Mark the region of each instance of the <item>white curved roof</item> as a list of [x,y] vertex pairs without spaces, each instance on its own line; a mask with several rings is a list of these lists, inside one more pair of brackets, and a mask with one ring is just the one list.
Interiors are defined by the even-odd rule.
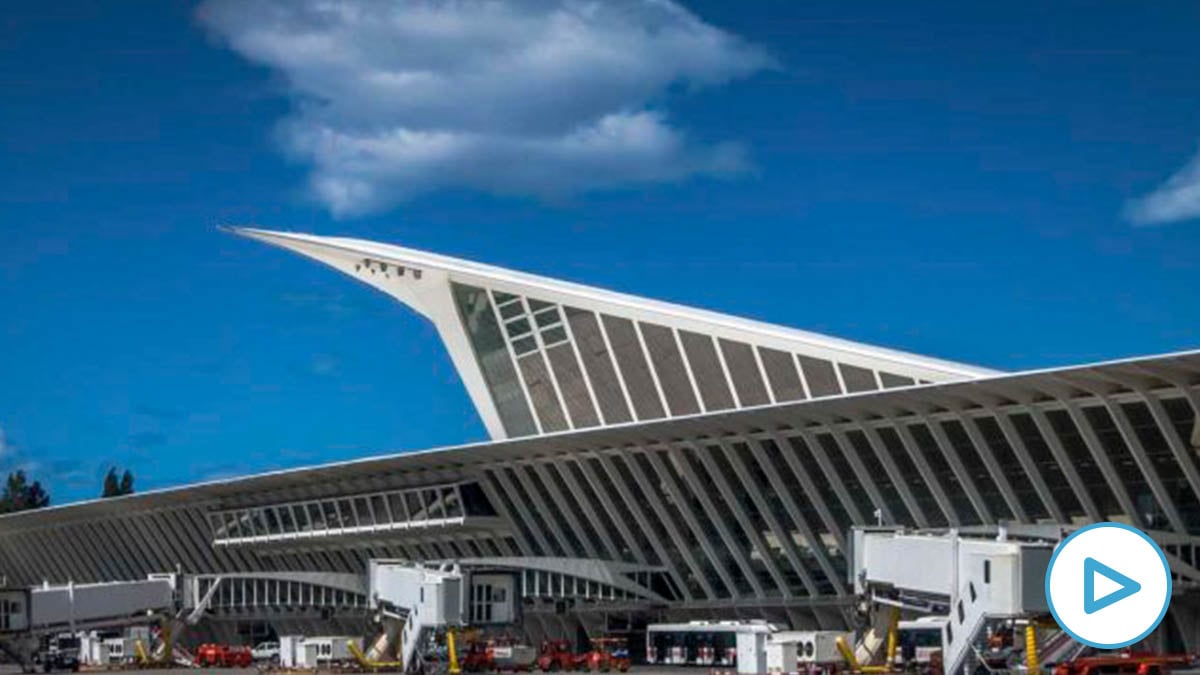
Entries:
[[[482,372],[454,296],[454,286],[481,289],[494,305],[515,304],[524,312],[514,320],[496,314],[496,321],[534,325],[527,337],[508,341],[524,395],[529,400],[536,433],[607,424],[619,413],[602,407],[597,390],[605,364],[594,364],[595,356],[580,348],[585,336],[574,334],[603,323],[593,344],[603,343],[625,401],[630,420],[661,417],[919,383],[969,379],[998,374],[994,370],[860,343],[806,331],[645,298],[374,241],[247,228],[231,228],[235,233],[299,253],[331,266],[387,293],[433,321],[494,438],[527,434],[533,429],[514,433],[502,419],[487,380],[490,374]],[[569,316],[584,311],[596,321],[580,325],[556,312],[562,331],[547,339],[532,315],[548,303],[562,308]],[[634,363],[645,364],[636,370],[648,370],[659,401],[641,407],[638,394]],[[619,328],[636,338],[635,353],[621,354]],[[569,345],[575,356],[552,359],[545,355],[561,345]],[[779,371],[780,353],[789,354],[797,373]],[[591,402],[572,401],[572,377],[583,377],[576,398],[592,398]],[[714,357],[721,373],[703,372],[702,360]],[[529,382],[550,382],[543,394]],[[697,335],[713,344],[695,346]],[[566,341],[554,342],[566,332]]]

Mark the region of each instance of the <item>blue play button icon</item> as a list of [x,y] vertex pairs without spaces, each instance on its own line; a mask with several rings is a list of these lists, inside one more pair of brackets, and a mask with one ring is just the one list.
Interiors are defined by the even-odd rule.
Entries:
[[1173,588],[1170,566],[1164,553],[1150,536],[1129,525],[1115,522],[1103,522],[1081,527],[1056,546],[1045,574],[1045,593],[1050,612],[1059,626],[1077,642],[1099,649],[1112,650],[1130,646],[1148,637],[1160,624],[1168,610]]
[[[1086,557],[1083,564],[1084,570],[1084,610],[1085,614],[1091,614],[1110,606],[1139,592],[1142,587],[1140,583],[1104,564],[1091,557]],[[1105,586],[1110,588],[1115,584],[1118,588],[1109,591],[1101,597],[1096,597],[1096,586],[1097,574],[1105,578]]]

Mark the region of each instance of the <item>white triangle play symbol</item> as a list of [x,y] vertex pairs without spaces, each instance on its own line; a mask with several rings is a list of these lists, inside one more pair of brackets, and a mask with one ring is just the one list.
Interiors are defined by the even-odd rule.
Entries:
[[1121,590],[1125,587],[1118,583],[1114,580],[1102,574],[1097,574],[1093,583],[1094,583],[1094,594],[1096,598],[1105,598],[1114,593]]

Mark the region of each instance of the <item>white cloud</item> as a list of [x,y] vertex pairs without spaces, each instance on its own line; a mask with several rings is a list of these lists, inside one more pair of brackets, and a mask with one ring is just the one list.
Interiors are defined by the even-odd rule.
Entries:
[[1164,184],[1148,195],[1128,203],[1126,210],[1126,214],[1130,221],[1137,225],[1157,225],[1191,219],[1200,218],[1200,153],[1186,165],[1167,180]]
[[293,111],[280,127],[281,141],[292,156],[312,164],[313,194],[339,216],[380,210],[418,194],[442,188],[472,188],[502,194],[554,196],[626,184],[682,180],[693,175],[726,175],[743,171],[749,165],[741,147],[731,142],[707,146],[689,141],[664,113],[664,95],[673,90],[717,86],[773,65],[766,52],[708,24],[670,0],[394,0],[386,2],[347,0],[207,0],[199,9],[200,20],[241,56],[281,74],[293,99]]

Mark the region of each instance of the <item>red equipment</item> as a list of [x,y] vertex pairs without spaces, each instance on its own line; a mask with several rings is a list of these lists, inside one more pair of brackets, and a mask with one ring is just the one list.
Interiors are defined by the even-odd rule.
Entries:
[[1190,655],[1182,654],[1159,655],[1157,654],[1128,652],[1079,658],[1071,661],[1058,664],[1054,669],[1054,675],[1169,675],[1173,666],[1189,666],[1193,660]]
[[212,668],[220,667],[227,668],[249,668],[252,663],[252,656],[250,648],[243,646],[232,646],[210,643],[199,645],[195,653],[194,660],[197,666]]
[[489,642],[476,640],[469,643],[467,647],[466,654],[461,659],[461,668],[467,672],[481,672],[494,670],[494,662]]
[[616,670],[623,673],[628,671],[631,664],[628,647],[627,639],[622,637],[593,638],[591,651],[581,655],[575,660],[578,670],[588,670],[594,672],[608,672],[612,670]]
[[538,669],[544,672],[553,672],[563,670],[573,670],[576,665],[576,657],[571,648],[570,642],[566,640],[555,640],[543,642],[536,662]]

